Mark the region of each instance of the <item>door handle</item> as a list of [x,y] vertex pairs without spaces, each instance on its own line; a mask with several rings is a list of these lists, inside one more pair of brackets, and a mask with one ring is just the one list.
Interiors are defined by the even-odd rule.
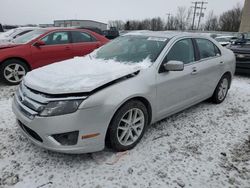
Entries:
[[221,60],[220,65],[223,65],[225,63],[222,61]]
[[70,50],[70,47],[65,47],[65,50]]
[[191,71],[191,75],[196,75],[198,72],[196,68],[193,68],[192,73]]

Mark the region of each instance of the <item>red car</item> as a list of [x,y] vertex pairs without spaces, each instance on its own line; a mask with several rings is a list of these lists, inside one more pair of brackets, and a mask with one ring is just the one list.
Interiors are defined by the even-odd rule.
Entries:
[[33,69],[53,63],[72,58],[76,56],[83,56],[91,52],[95,49],[103,45],[109,41],[108,39],[103,36],[91,31],[82,29],[70,29],[55,28],[51,29],[38,29],[28,33],[16,39],[12,43],[4,44],[0,44],[0,76],[3,81],[9,84],[14,85],[20,83],[25,74],[29,71]]

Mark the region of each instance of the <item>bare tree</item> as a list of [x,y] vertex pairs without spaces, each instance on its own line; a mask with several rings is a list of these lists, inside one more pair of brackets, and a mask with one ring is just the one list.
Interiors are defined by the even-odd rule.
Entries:
[[218,18],[216,15],[215,16],[213,11],[210,11],[207,17],[207,19],[204,25],[204,30],[211,31],[215,31],[219,30],[219,25]]
[[130,24],[130,20],[129,22],[128,20],[124,26],[124,30],[131,30]]
[[160,31],[164,29],[164,24],[161,18],[159,17],[157,18],[153,18],[151,21],[151,30],[156,31]]
[[121,20],[116,20],[112,21],[109,21],[108,24],[110,27],[115,27],[119,30],[123,30],[124,28],[125,23]]
[[142,25],[142,29],[140,30],[150,30],[151,28],[151,19],[145,19],[141,22]]
[[182,6],[177,8],[177,14],[175,20],[176,28],[179,30],[185,30],[189,28],[190,24],[191,13],[191,9],[187,9],[186,7]]
[[239,32],[238,31],[240,26],[242,11],[242,9],[238,3],[234,8],[230,10],[225,12],[221,15],[219,20],[220,30],[225,31]]
[[165,30],[177,30],[176,21],[176,17],[172,16],[171,15],[168,19],[168,20],[165,26]]

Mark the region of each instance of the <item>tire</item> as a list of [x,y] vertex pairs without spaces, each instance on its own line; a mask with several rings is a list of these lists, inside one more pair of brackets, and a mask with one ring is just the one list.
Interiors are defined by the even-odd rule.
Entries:
[[230,85],[231,79],[230,80],[230,76],[227,75],[223,75],[223,76],[220,80],[216,88],[212,97],[212,99],[211,97],[213,103],[218,104],[222,103],[225,99],[227,95]]
[[[116,151],[125,151],[134,148],[141,139],[144,134],[146,126],[148,125],[148,112],[144,104],[141,102],[137,100],[131,100],[123,105],[116,113],[113,118],[111,122],[107,133],[108,145],[109,146]],[[131,121],[129,121],[130,118]],[[136,113],[136,118],[135,116]]]
[[0,76],[5,83],[9,85],[15,85],[19,84],[22,80],[23,78],[29,70],[28,66],[23,61],[16,59],[11,59],[4,62],[3,63],[0,68]]

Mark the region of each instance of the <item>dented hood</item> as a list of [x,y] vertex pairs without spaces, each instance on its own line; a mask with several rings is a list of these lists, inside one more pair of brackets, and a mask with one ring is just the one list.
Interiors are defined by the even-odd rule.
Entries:
[[92,58],[91,59],[90,56],[80,57],[56,63],[40,68],[34,70],[30,72],[25,76],[24,80],[24,84],[28,87],[35,90],[45,93],[50,94],[61,94],[74,93],[91,92],[97,88],[102,86],[115,80],[128,75],[134,73],[139,70],[147,68],[151,65],[150,61],[146,59],[143,62],[130,64],[120,63],[113,60],[104,60]]

